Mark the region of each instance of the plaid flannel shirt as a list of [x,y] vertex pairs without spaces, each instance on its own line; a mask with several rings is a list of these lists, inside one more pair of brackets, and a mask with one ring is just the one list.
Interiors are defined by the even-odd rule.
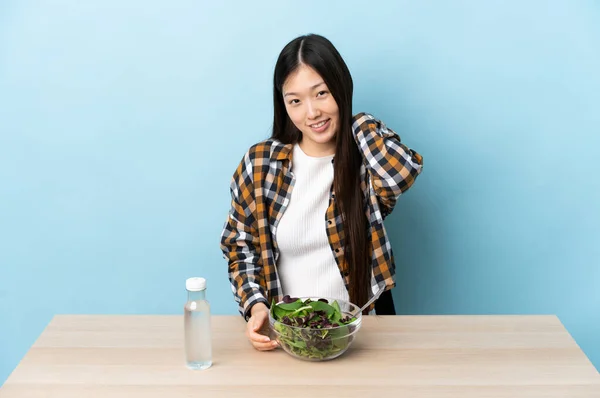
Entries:
[[[277,262],[279,253],[275,239],[278,223],[290,201],[294,180],[291,165],[293,144],[285,145],[275,139],[269,139],[251,147],[238,166],[232,178],[230,189],[232,199],[230,211],[221,236],[221,247],[224,257],[228,262],[228,271],[232,290],[242,316],[248,319],[250,308],[259,301],[269,306],[272,300],[278,301],[282,300],[282,290],[277,271]],[[374,295],[381,288],[388,290],[395,286],[395,267],[392,249],[383,222],[384,218],[391,213],[399,196],[411,186],[422,170],[423,160],[421,155],[402,144],[399,135],[369,114],[361,113],[352,118],[352,129],[355,141],[363,158],[360,177],[365,200],[365,211],[369,226],[372,268],[371,287]],[[344,233],[341,215],[331,186],[329,206],[324,217],[324,224],[332,252],[347,288],[349,283],[348,265],[344,259]]]

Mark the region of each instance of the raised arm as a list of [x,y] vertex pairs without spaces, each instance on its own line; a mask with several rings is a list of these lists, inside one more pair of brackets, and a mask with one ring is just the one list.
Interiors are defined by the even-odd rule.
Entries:
[[363,157],[365,166],[370,176],[370,180],[382,210],[384,217],[391,213],[399,196],[411,187],[422,170],[423,164],[423,157],[415,151],[402,144],[400,138],[396,132],[386,127],[384,123],[367,113],[360,113],[353,118],[352,128],[355,140]]

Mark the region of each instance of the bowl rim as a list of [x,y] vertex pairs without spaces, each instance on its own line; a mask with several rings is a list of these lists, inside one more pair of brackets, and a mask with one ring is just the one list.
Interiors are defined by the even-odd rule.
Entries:
[[[269,317],[270,325],[281,324],[288,328],[303,330],[329,330],[333,331],[350,326],[360,326],[362,319],[362,314],[360,311],[355,317],[356,319],[352,322],[342,325],[336,327],[326,328],[317,328],[305,326],[303,327],[298,326],[288,325],[278,320],[273,317],[271,312],[271,308],[269,308]],[[320,297],[304,296],[294,297],[295,298],[304,300],[309,299],[316,301],[319,299],[328,299],[328,304],[333,301],[337,301],[341,303],[349,304],[357,309],[361,308],[349,301],[330,297]],[[356,329],[344,336],[352,335],[357,332],[358,328]],[[275,305],[283,303],[283,300],[281,300]],[[350,314],[342,312],[348,316]]]

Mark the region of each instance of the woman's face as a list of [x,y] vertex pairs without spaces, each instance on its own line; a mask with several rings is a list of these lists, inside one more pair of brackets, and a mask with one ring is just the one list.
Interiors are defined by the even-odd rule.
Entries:
[[299,145],[307,155],[317,157],[335,154],[335,139],[339,124],[339,111],[337,103],[320,75],[311,67],[301,64],[298,69],[288,76],[282,88],[283,98],[287,112],[292,122],[302,132],[302,139]]

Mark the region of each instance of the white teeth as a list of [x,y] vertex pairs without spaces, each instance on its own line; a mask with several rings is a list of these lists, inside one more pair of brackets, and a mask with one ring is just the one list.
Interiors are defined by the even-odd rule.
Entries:
[[318,124],[312,125],[310,126],[314,128],[319,128],[323,126],[326,122],[327,121],[324,121],[319,123]]

